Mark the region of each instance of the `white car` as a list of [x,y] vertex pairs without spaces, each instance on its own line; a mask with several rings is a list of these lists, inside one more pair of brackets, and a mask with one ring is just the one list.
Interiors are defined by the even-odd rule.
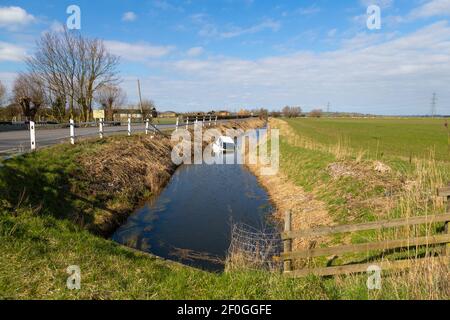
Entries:
[[215,152],[230,151],[234,151],[235,149],[235,144],[234,140],[230,137],[226,136],[221,136],[214,142],[213,147],[213,151]]

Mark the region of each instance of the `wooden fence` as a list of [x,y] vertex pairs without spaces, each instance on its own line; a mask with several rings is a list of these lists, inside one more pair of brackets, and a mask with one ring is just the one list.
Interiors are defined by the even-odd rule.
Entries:
[[[345,225],[326,227],[297,231],[292,231],[291,226],[291,212],[287,213],[285,219],[285,230],[282,236],[284,244],[284,251],[281,257],[284,263],[284,271],[287,276],[298,277],[306,276],[311,274],[321,276],[338,275],[352,273],[366,272],[368,267],[375,264],[384,270],[401,269],[410,267],[410,260],[389,261],[377,262],[362,264],[355,264],[339,266],[293,270],[293,260],[298,259],[305,259],[323,256],[334,255],[338,256],[347,253],[352,253],[365,252],[373,250],[385,250],[430,245],[446,244],[443,254],[447,263],[450,257],[450,187],[446,187],[438,190],[438,195],[447,198],[447,213],[438,215],[410,217],[409,218],[379,221],[352,225]],[[383,241],[324,248],[315,248],[306,250],[292,251],[292,244],[294,239],[299,238],[307,238],[317,236],[322,236],[352,232],[372,230],[379,230],[387,228],[418,225],[432,223],[445,223],[445,230],[443,234],[405,239],[387,240]],[[438,258],[427,258],[429,259],[442,259]]]

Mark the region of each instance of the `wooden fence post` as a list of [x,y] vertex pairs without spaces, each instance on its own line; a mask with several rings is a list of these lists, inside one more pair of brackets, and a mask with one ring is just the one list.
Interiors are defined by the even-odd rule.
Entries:
[[[448,243],[446,244],[445,255],[448,257],[450,257],[450,243]],[[450,223],[448,220],[445,225],[445,232],[446,234],[450,234]],[[450,195],[447,195],[447,213],[450,213]]]
[[[450,213],[450,185],[449,187],[443,188],[438,190],[438,195],[447,199],[446,209],[447,213]],[[450,256],[450,243],[447,243],[444,250],[444,254],[447,256]],[[446,221],[445,226],[445,232],[446,234],[450,234],[450,221]]]
[[[292,231],[292,224],[291,220],[292,216],[291,211],[287,211],[285,215],[285,221],[284,232],[288,232]],[[285,239],[284,242],[284,254],[292,252],[292,240],[291,238],[289,239]],[[284,260],[284,272],[291,272],[292,270],[292,261],[293,260],[289,259],[288,260]]]

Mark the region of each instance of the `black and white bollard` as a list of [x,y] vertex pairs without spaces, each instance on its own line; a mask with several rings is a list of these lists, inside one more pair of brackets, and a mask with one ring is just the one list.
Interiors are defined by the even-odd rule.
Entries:
[[145,135],[148,135],[149,127],[149,119],[146,119],[145,122]]
[[179,121],[179,117],[177,117],[176,122],[176,126],[175,131],[177,132],[178,131]]
[[188,129],[189,123],[189,117],[187,117],[186,122],[186,131]]
[[34,121],[30,121],[29,126],[30,124],[30,146],[32,151],[34,151],[36,148],[35,128],[35,123]]
[[131,116],[128,116],[128,136],[131,136]]
[[103,119],[99,119],[99,135],[100,139],[103,139]]
[[74,120],[72,119],[71,118],[69,122],[70,124],[70,142],[73,146],[75,143],[75,131]]

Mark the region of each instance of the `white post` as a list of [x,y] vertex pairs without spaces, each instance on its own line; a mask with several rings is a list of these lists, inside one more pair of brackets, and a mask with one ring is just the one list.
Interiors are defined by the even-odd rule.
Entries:
[[202,127],[205,127],[205,116],[203,116]]
[[178,131],[179,121],[179,117],[177,117],[176,122],[176,127],[175,131],[177,132]]
[[74,120],[72,119],[70,119],[70,141],[73,146],[75,143],[75,135],[74,124]]
[[103,139],[103,119],[99,119],[99,133],[100,139]]
[[211,125],[212,117],[210,114],[209,118],[209,122],[208,126],[210,127]]
[[128,136],[131,136],[131,115],[129,115],[128,118]]
[[146,119],[145,122],[145,134],[148,135],[149,125],[149,119]]
[[218,117],[216,115],[215,120],[215,126],[217,126],[217,121]]
[[188,129],[189,123],[189,117],[187,117],[186,122],[186,131]]
[[34,121],[30,121],[29,126],[30,124],[30,141],[31,149],[32,151],[36,149],[35,129],[35,123]]

